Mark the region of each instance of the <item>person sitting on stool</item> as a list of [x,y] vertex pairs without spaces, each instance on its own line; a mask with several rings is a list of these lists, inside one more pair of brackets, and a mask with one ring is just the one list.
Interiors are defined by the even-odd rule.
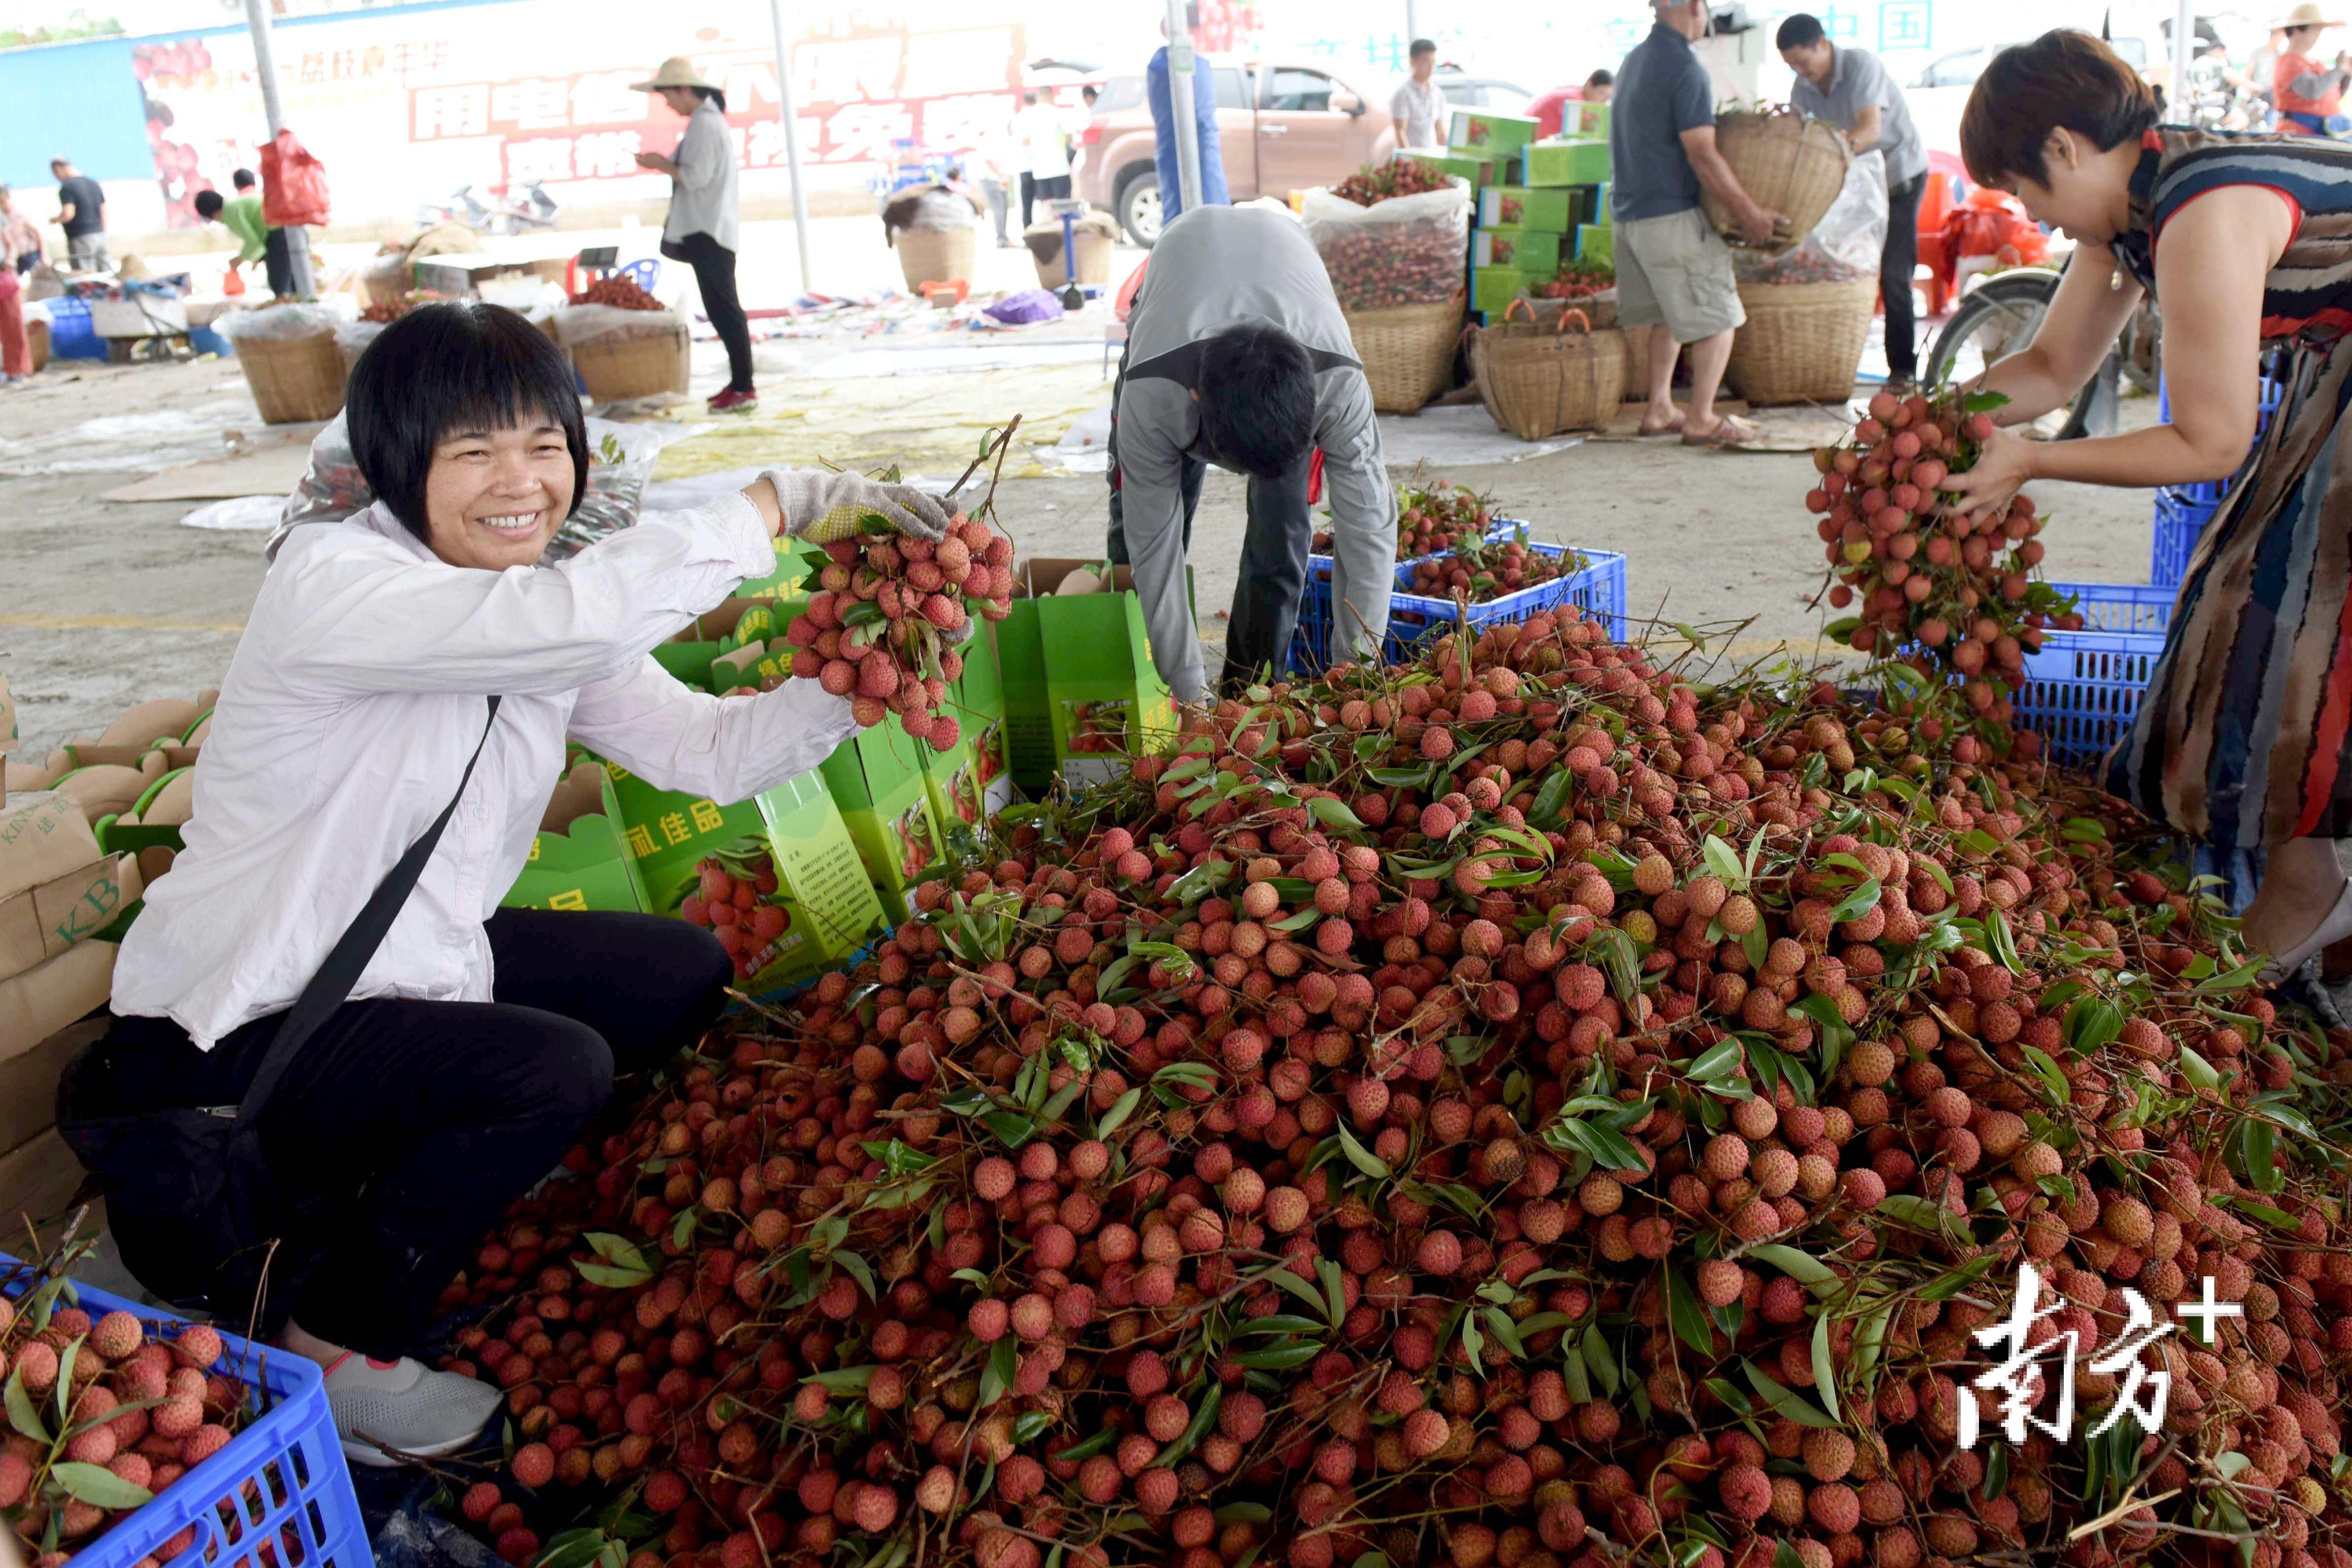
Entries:
[[1286,665],[1306,582],[1311,458],[1319,448],[1331,493],[1335,563],[1332,595],[1335,660],[1354,645],[1376,649],[1386,626],[1394,575],[1397,520],[1369,385],[1322,261],[1297,222],[1281,211],[1203,205],[1170,223],[1153,250],[1131,314],[1115,395],[1110,447],[1109,560],[1132,566],[1159,670],[1180,702],[1203,699],[1204,669],[1182,573],[1205,467],[1212,464],[1248,475],[1247,519],[1222,682],[1230,689]]

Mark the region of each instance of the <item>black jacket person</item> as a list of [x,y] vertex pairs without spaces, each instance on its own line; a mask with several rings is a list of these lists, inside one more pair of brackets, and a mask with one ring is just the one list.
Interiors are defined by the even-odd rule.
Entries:
[[1248,475],[1247,525],[1226,642],[1228,679],[1286,664],[1304,589],[1311,533],[1307,498],[1312,452],[1323,452],[1335,533],[1333,658],[1348,658],[1351,641],[1373,650],[1385,628],[1392,586],[1397,521],[1369,387],[1321,260],[1296,220],[1273,209],[1201,206],[1169,225],[1156,246],[1132,313],[1116,398],[1111,447],[1109,558],[1133,566],[1159,671],[1180,701],[1200,700],[1207,685],[1182,572],[1205,464]]

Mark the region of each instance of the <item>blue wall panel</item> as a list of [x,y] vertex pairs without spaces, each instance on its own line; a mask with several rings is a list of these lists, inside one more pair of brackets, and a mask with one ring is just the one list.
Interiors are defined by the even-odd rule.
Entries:
[[68,157],[85,174],[103,181],[152,177],[154,164],[146,137],[141,94],[131,68],[131,40],[107,38],[70,44],[0,52],[0,182],[30,188],[54,184],[47,164],[53,156]]

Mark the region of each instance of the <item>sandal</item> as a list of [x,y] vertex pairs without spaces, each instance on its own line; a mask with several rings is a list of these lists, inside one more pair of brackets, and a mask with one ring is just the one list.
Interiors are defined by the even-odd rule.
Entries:
[[1757,438],[1761,434],[1758,426],[1727,415],[1719,416],[1716,426],[1706,434],[1694,435],[1685,430],[1681,438],[1683,445],[1692,447],[1727,448],[1742,447]]

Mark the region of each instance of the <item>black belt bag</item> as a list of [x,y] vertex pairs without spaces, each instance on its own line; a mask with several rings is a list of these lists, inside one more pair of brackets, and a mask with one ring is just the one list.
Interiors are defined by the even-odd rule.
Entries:
[[[90,1114],[111,1107],[115,1098],[103,1068],[104,1040],[81,1048],[62,1077],[58,1099],[58,1131],[105,1190],[110,1226],[122,1240],[125,1259],[148,1290],[182,1306],[241,1320],[252,1310],[282,1241],[307,1233],[331,1199],[289,1200],[278,1191],[261,1148],[257,1119],[303,1043],[349,996],[422,874],[478,761],[501,699],[490,697],[486,728],[449,803],[386,875],[282,1020],[239,1105],[167,1109],[126,1115]],[[294,1260],[280,1262],[281,1280]]]

